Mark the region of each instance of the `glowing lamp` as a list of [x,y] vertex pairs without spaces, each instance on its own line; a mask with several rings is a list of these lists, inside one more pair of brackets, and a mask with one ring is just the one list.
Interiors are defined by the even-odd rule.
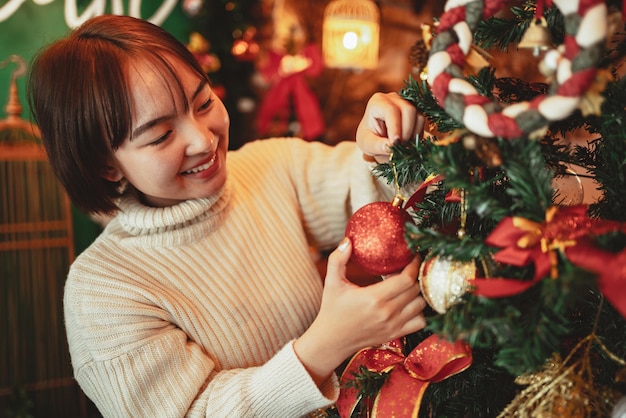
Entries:
[[379,39],[379,11],[375,3],[370,0],[333,0],[325,7],[323,26],[323,54],[326,67],[334,68],[371,69],[376,68],[378,61]]

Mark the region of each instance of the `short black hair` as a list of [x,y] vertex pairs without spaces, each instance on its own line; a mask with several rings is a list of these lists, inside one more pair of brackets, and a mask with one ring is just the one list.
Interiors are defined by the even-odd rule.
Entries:
[[111,160],[112,154],[132,132],[132,105],[129,81],[129,69],[133,61],[145,59],[156,65],[168,80],[174,81],[174,90],[183,92],[171,60],[188,65],[190,69],[208,81],[208,77],[188,48],[165,30],[145,20],[128,16],[112,15],[101,15],[88,20],[66,37],[55,42],[42,50],[33,60],[28,81],[28,97],[32,114],[42,134],[42,140],[52,167],[76,207],[88,213],[111,213],[117,210],[116,200],[120,195],[120,184],[106,180],[103,176]]

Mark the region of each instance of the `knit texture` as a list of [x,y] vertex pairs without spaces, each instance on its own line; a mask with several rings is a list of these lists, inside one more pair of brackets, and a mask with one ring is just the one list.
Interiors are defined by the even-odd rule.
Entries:
[[375,179],[354,142],[348,141],[332,146],[289,138],[256,141],[228,154],[229,179],[221,192],[211,198],[187,201],[168,208],[153,208],[142,205],[130,191],[120,202],[120,212],[87,250],[72,265],[65,289],[65,319],[72,362],[77,382],[105,417],[299,417],[333,403],[339,394],[335,375],[319,390],[296,356],[291,343],[306,330],[318,313],[323,283],[310,256],[309,245],[332,249],[342,237],[349,214],[368,202],[389,198],[393,191]]

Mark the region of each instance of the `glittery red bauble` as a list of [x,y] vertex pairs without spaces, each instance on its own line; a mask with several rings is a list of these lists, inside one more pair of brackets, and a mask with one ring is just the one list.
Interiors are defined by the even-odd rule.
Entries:
[[415,256],[409,248],[404,238],[405,223],[413,221],[411,217],[404,209],[387,202],[375,202],[364,206],[355,212],[348,222],[345,235],[352,240],[352,251],[351,260],[371,274],[382,275],[398,272],[408,264]]

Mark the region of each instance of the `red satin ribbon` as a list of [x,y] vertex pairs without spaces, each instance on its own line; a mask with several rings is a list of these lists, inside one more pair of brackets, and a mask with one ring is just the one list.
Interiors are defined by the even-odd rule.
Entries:
[[349,418],[360,401],[358,388],[346,387],[346,382],[363,366],[374,373],[389,372],[390,376],[377,395],[371,407],[371,417],[413,418],[418,416],[423,394],[430,383],[440,381],[467,369],[472,364],[472,354],[469,345],[459,341],[452,343],[433,334],[424,340],[406,357],[402,353],[403,343],[398,339],[382,346],[363,349],[352,358],[341,377],[342,388],[337,403],[338,412],[342,418]]
[[445,176],[441,175],[430,175],[416,190],[412,195],[407,201],[404,208],[411,208],[418,203],[422,202],[427,191],[428,186],[443,180]]
[[593,242],[592,237],[614,231],[622,231],[626,234],[626,224],[588,218],[586,205],[564,207],[553,207],[547,212],[546,221],[540,224],[514,217],[505,218],[492,232],[485,241],[488,245],[503,248],[493,256],[496,261],[517,266],[524,266],[531,262],[535,263],[535,276],[529,281],[502,278],[476,279],[472,280],[475,294],[487,297],[505,297],[518,294],[528,289],[548,275],[554,267],[555,260],[549,253],[559,250],[572,264],[598,274],[598,285],[600,290],[622,315],[626,316],[626,250],[616,254],[601,250]]

